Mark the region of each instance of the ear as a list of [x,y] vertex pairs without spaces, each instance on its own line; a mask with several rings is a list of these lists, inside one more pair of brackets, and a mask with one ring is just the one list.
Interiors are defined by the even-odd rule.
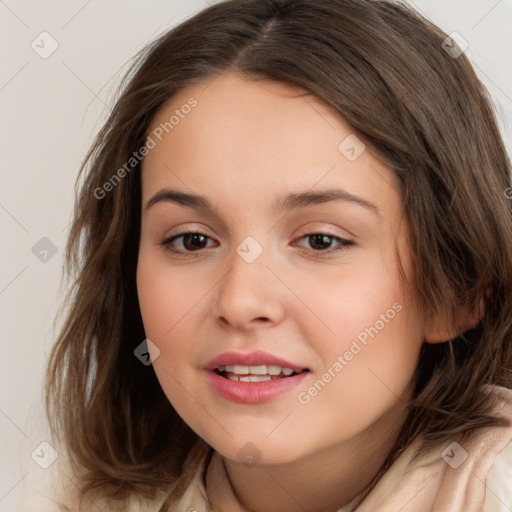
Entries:
[[457,310],[455,319],[452,323],[443,315],[436,316],[427,321],[424,332],[424,341],[428,343],[442,343],[454,338],[458,335],[476,326],[484,315],[485,309],[484,300],[481,299],[477,308],[473,311],[462,307]]

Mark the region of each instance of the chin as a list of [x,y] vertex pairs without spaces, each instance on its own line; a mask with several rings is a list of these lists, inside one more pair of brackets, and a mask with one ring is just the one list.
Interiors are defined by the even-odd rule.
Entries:
[[277,438],[273,441],[269,439],[253,438],[252,441],[250,436],[245,435],[239,438],[235,438],[228,441],[224,440],[219,443],[209,443],[214,449],[218,453],[223,457],[235,463],[241,463],[247,466],[260,465],[283,465],[294,462],[306,454],[297,451],[297,443]]

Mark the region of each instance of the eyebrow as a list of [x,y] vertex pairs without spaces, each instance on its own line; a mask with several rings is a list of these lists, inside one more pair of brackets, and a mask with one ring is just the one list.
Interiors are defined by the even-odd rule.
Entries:
[[[296,192],[276,198],[272,206],[272,211],[276,213],[293,210],[314,205],[337,201],[342,201],[352,203],[361,206],[380,216],[378,209],[374,204],[363,198],[348,192],[342,189],[325,189],[327,190],[316,191]],[[168,202],[177,204],[188,207],[205,210],[219,216],[217,208],[213,206],[207,198],[203,196],[187,193],[174,189],[164,188],[155,194],[147,203],[145,207],[145,211],[155,204],[162,202]]]

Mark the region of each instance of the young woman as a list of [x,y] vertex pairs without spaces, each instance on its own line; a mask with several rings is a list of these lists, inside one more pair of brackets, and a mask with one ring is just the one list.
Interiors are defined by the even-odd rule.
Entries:
[[443,32],[406,7],[395,2],[360,0],[230,0],[214,4],[157,39],[139,58],[112,113],[86,159],[68,247],[68,269],[78,276],[69,297],[68,317],[54,348],[48,370],[49,415],[62,456],[53,468],[61,483],[54,501],[69,510],[238,511],[409,511],[492,512],[512,508],[512,314],[512,212],[510,166],[487,94],[467,60]]

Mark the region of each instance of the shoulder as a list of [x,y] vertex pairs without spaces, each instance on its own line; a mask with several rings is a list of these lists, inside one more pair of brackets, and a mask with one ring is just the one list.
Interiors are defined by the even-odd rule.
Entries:
[[[494,460],[486,480],[486,492],[485,505],[482,512],[510,512],[512,509],[512,426],[507,429],[502,429],[502,435],[505,440],[502,447]],[[495,387],[488,390],[497,396],[498,400],[497,412],[508,419],[512,424],[512,390],[502,387]]]
[[512,512],[512,390],[495,386],[488,386],[493,402],[494,414],[508,420],[508,426],[493,426],[476,430],[470,438],[464,441],[456,436],[451,440],[438,444],[420,455],[421,435],[413,442],[385,473],[357,510],[364,512],[395,512],[399,509],[405,512],[416,512],[420,510],[449,510],[455,512]]
[[75,512],[73,495],[72,490],[72,479],[67,480],[65,476],[69,473],[64,469],[64,465],[62,461],[56,461],[46,468],[32,465],[22,483],[22,497],[19,512]]
[[155,512],[154,503],[148,503],[138,499],[132,499],[122,502],[109,500],[105,498],[99,498],[95,499],[87,498],[82,499],[79,482],[65,453],[64,449],[55,449],[56,458],[51,464],[40,467],[32,463],[22,483],[22,496],[17,512],[94,512],[101,510],[103,512]]
[[139,497],[133,497],[122,503],[114,503],[106,498],[99,499],[89,503],[89,499],[80,500],[79,486],[64,451],[58,450],[58,458],[49,466],[45,469],[32,465],[23,483],[23,497],[18,512],[95,512],[99,510],[103,512],[156,512],[169,494],[177,494],[175,505],[179,504],[178,508],[173,507],[173,510],[187,510],[191,507],[183,508],[186,503],[195,503],[197,512],[201,512],[201,505],[204,501],[203,487],[203,475],[212,449],[203,441],[199,439],[192,448],[184,464],[182,474],[178,481],[168,489],[162,490],[157,499],[151,502]]
[[495,460],[494,464],[488,475],[486,483],[486,495],[485,506],[482,512],[510,512],[512,509],[512,439],[498,456]]

